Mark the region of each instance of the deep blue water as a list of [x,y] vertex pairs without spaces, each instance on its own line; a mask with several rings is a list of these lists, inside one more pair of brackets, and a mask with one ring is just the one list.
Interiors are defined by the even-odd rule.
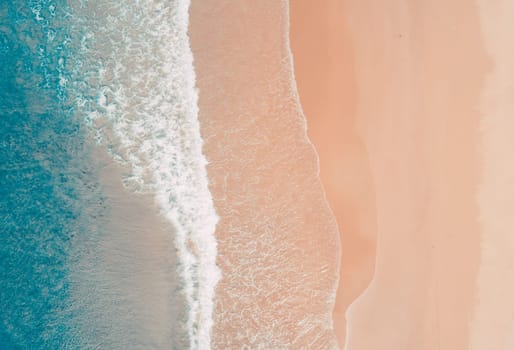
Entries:
[[85,223],[94,217],[95,210],[88,210],[89,219],[84,213],[84,208],[100,208],[102,201],[95,183],[94,169],[89,162],[89,147],[73,106],[67,95],[65,80],[69,74],[67,64],[72,54],[71,43],[73,39],[67,31],[67,9],[64,1],[0,0],[0,243],[0,349],[43,349],[80,348],[80,340],[73,321],[79,311],[72,306],[69,297],[70,284],[68,266],[76,257],[69,254],[74,250],[73,243],[79,235],[89,235]]

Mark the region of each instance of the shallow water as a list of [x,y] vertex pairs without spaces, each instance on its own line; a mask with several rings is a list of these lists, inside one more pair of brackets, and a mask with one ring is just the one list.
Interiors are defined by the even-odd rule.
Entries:
[[173,1],[165,4],[151,1],[128,1],[121,6],[115,2],[59,1],[42,0],[0,2],[0,192],[2,232],[0,239],[0,297],[1,305],[0,348],[206,348],[210,342],[211,317],[214,288],[220,274],[215,264],[216,248],[214,233],[217,218],[208,189],[198,121],[192,59],[187,36],[189,1]]
[[335,221],[324,197],[318,175],[317,156],[307,137],[305,120],[299,104],[292,68],[292,59],[288,41],[288,2],[275,0],[255,1],[249,0],[231,1],[203,0],[192,2],[190,31],[199,91],[199,114],[214,202],[220,218],[216,234],[218,241],[218,263],[224,274],[216,290],[212,344],[213,349],[333,349],[337,347],[331,319],[338,274],[339,243]]

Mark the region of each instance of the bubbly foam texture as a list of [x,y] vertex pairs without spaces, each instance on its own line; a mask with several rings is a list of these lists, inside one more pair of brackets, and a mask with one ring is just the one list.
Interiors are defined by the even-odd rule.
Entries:
[[83,38],[77,45],[78,54],[76,77],[72,79],[76,105],[98,143],[107,147],[111,157],[131,170],[123,179],[124,186],[132,192],[154,195],[162,214],[174,228],[173,244],[178,260],[176,268],[179,278],[178,288],[170,292],[171,314],[171,348],[207,349],[210,345],[214,289],[220,277],[220,272],[216,265],[216,252],[215,227],[218,220],[208,188],[205,159],[202,154],[202,141],[199,130],[197,99],[193,61],[187,34],[189,0],[180,0],[165,2],[149,0],[132,0],[121,4],[116,1],[76,3],[74,7],[76,30]]
[[222,219],[218,225],[219,263],[224,273],[217,290],[214,316],[213,349],[332,349],[337,347],[331,324],[331,316],[337,279],[338,236],[336,224],[323,196],[319,180],[316,156],[306,137],[305,120],[300,112],[291,65],[292,61],[287,39],[288,35],[287,1],[257,1],[204,0],[191,3],[191,36],[200,93],[200,118],[206,143],[205,151],[210,161],[209,174],[217,211]]

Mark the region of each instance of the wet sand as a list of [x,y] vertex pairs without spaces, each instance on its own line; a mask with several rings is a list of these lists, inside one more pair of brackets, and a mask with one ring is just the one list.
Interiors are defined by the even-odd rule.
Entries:
[[295,74],[300,96],[301,104],[308,121],[308,134],[315,146],[320,158],[320,176],[327,194],[327,198],[338,222],[342,244],[342,257],[340,278],[334,314],[334,326],[341,346],[343,345],[346,327],[344,314],[349,305],[361,294],[371,281],[374,273],[376,251],[376,219],[374,186],[366,148],[355,128],[357,112],[357,86],[352,41],[345,23],[343,2],[339,0],[316,2],[305,0],[292,0],[290,4],[291,12],[291,47],[294,59]]
[[[308,118],[309,134],[320,155],[322,179],[332,208],[336,214],[341,234],[343,249],[341,282],[334,317],[340,345],[348,349],[468,349],[476,295],[475,288],[480,257],[479,214],[476,198],[479,180],[479,107],[485,76],[491,67],[483,47],[477,7],[471,1],[382,1],[342,0],[319,3],[292,0],[292,40],[296,74],[303,107]],[[341,314],[370,280],[376,236],[376,268],[372,282],[347,311],[348,335],[342,327]]]
[[199,114],[205,155],[209,162],[208,173],[215,206],[220,219],[216,232],[218,243],[218,263],[223,273],[216,291],[212,345],[214,349],[333,349],[337,347],[332,328],[332,313],[338,274],[339,243],[335,221],[325,199],[319,178],[316,154],[306,135],[304,118],[299,107],[293,76],[288,40],[288,5],[286,1],[268,0],[259,1],[247,0],[194,0],[190,10],[190,34],[199,93]]

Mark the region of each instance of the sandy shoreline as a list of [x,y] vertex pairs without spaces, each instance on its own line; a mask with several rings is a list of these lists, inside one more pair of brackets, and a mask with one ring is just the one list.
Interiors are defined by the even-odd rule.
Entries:
[[[368,282],[373,269],[360,269],[359,248],[350,240],[352,234],[370,237],[375,227],[346,222],[345,216],[364,209],[371,219],[376,214],[378,236],[376,274],[370,286],[348,312],[349,326],[346,349],[459,349],[469,348],[469,327],[474,306],[476,276],[480,257],[479,248],[480,241],[476,197],[478,166],[478,105],[488,64],[482,44],[477,8],[467,1],[438,2],[380,2],[343,0],[330,2],[324,10],[319,9],[320,4],[292,0],[292,39],[296,73],[303,107],[306,111],[311,137],[321,158],[321,176],[339,223],[343,245],[343,263],[340,288],[356,289],[356,281]],[[335,152],[334,129],[340,130],[339,139],[363,140],[362,151],[356,155],[362,162],[347,163],[344,151]],[[345,175],[330,176],[337,164],[350,180],[343,181],[349,190],[374,184],[374,189],[357,190],[365,196],[352,196],[336,189]],[[355,268],[354,280],[344,275],[345,263]],[[345,293],[339,290],[337,306],[347,307],[349,300],[339,303]],[[349,95],[333,97],[323,92],[330,89]],[[338,324],[336,311],[336,331],[341,342],[345,332]],[[334,75],[344,80],[334,89]],[[323,42],[318,35],[327,35],[332,38]],[[337,63],[347,65],[342,74]],[[344,127],[355,134],[348,137]],[[372,254],[374,246],[370,243],[368,252]],[[295,15],[300,24],[294,28]],[[364,253],[363,259],[373,259]],[[341,147],[355,148],[343,143]],[[364,177],[358,170],[368,172]]]
[[234,1],[205,0],[193,2],[190,11],[190,34],[199,91],[199,105],[202,136],[205,141],[204,153],[209,162],[208,169],[211,190],[220,220],[217,227],[218,263],[223,273],[217,288],[212,345],[213,349],[237,349],[244,348],[283,349],[287,348],[336,349],[331,317],[337,278],[337,263],[339,247],[336,224],[326,203],[318,176],[317,159],[313,148],[305,135],[305,121],[300,112],[293,78],[287,34],[288,30],[288,2],[275,0],[257,1],[246,0]]
[[339,0],[333,0],[317,3],[307,0],[294,0],[290,2],[291,12],[291,43],[294,59],[296,81],[299,89],[301,103],[308,122],[308,134],[315,146],[320,158],[320,176],[327,194],[327,198],[338,222],[342,244],[341,272],[334,314],[334,326],[341,347],[344,343],[345,327],[344,314],[349,305],[362,293],[372,279],[374,273],[376,240],[376,222],[374,185],[366,149],[355,128],[357,105],[357,86],[352,41],[345,24],[343,3]]
[[513,129],[508,121],[512,103],[512,53],[505,47],[512,20],[495,3],[458,0],[449,2],[332,0],[321,3],[291,0],[291,45],[295,60],[294,68],[302,106],[308,120],[308,134],[319,154],[322,182],[341,235],[343,257],[336,303],[332,310],[338,255],[337,230],[318,179],[315,154],[305,135],[302,114],[298,107],[285,36],[288,23],[286,1],[193,1],[191,12],[191,37],[200,94],[200,119],[215,206],[221,218],[217,231],[219,246],[218,262],[224,274],[217,288],[212,348],[223,349],[247,347],[328,349],[336,347],[332,320],[341,350],[392,349],[407,350],[512,348],[512,286],[504,279],[511,273],[512,168],[507,160]]
[[511,278],[514,261],[512,232],[514,208],[513,204],[514,192],[513,182],[514,170],[511,159],[511,152],[513,145],[514,124],[512,119],[514,94],[513,84],[514,70],[514,54],[510,40],[513,27],[514,4],[508,1],[494,1],[478,0],[484,43],[490,57],[490,68],[480,101],[479,110],[481,115],[480,126],[481,143],[480,153],[481,163],[480,184],[478,198],[480,210],[481,238],[481,258],[477,283],[476,303],[472,327],[472,339],[470,349],[478,350],[487,348],[505,350],[513,348],[514,342],[513,324],[514,304],[512,300],[514,285]]

